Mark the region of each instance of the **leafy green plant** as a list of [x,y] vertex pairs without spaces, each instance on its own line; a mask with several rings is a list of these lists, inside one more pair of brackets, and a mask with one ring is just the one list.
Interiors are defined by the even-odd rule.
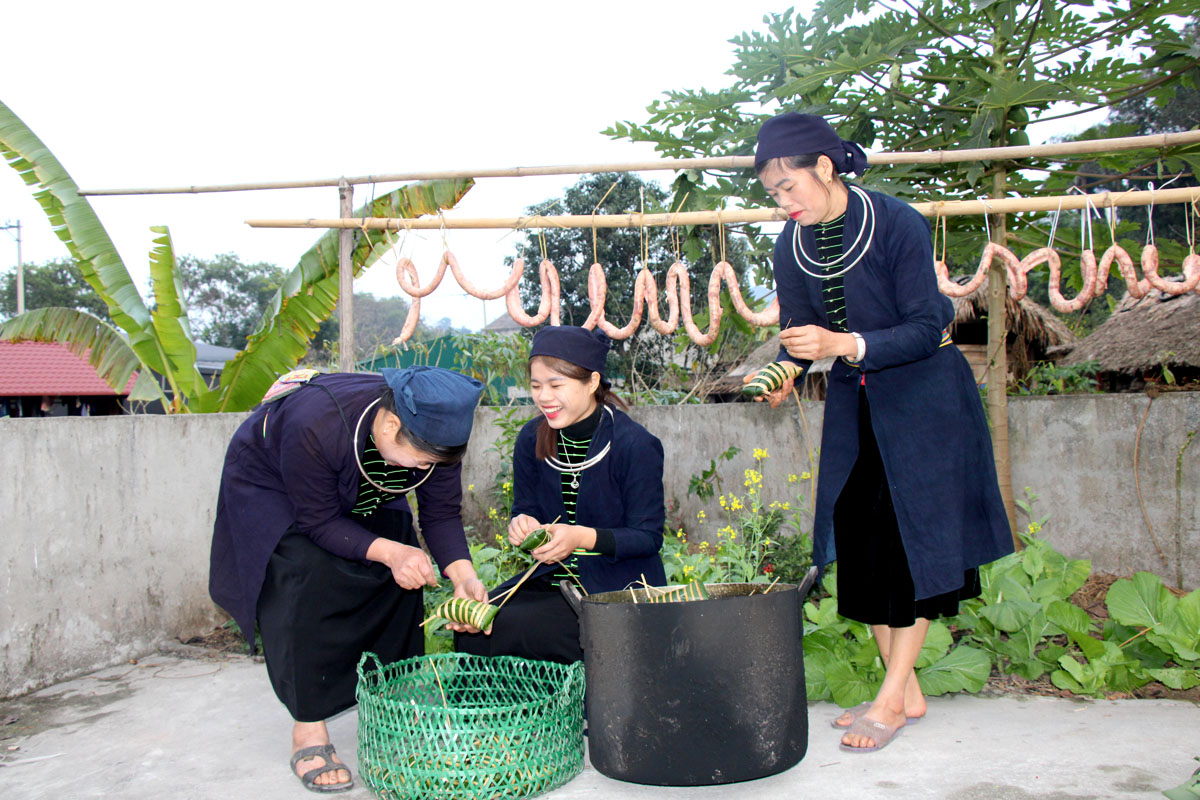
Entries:
[[729,462],[740,452],[740,448],[732,446],[711,461],[709,465],[699,476],[695,475],[691,476],[688,491],[688,496],[695,494],[699,499],[704,500],[710,499],[718,493],[723,491],[720,474],[720,462]]
[[1089,393],[1098,393],[1097,376],[1100,371],[1100,362],[1093,360],[1071,365],[1060,365],[1049,362],[1039,362],[1032,367],[1022,380],[1010,387],[1009,394],[1032,395],[1055,395]]
[[501,334],[484,332],[476,333],[465,332],[454,334],[452,341],[458,350],[454,368],[481,381],[486,388],[481,402],[485,405],[500,406],[512,405],[516,400],[509,394],[508,389],[521,383],[511,376],[525,376],[531,343],[529,336],[521,332]]

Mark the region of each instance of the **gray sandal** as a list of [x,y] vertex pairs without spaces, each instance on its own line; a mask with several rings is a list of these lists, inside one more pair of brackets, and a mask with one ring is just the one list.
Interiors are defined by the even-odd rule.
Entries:
[[[831,726],[835,729],[844,731],[849,729],[857,719],[864,716],[871,707],[872,703],[868,701],[845,710],[830,721]],[[906,725],[918,724],[923,717],[906,717]],[[839,725],[837,721],[847,714],[851,714],[851,718],[849,723],[845,725]]]
[[864,717],[860,717],[848,728],[845,735],[855,734],[875,741],[875,745],[868,747],[856,747],[848,745],[843,742],[838,744],[840,749],[847,752],[860,753],[866,753],[875,752],[884,748],[892,739],[900,734],[905,726],[905,723],[901,723],[894,727],[889,726],[884,723]]
[[[348,766],[334,761],[335,747],[330,743],[298,749],[291,757],[291,768],[294,774],[299,778],[306,789],[319,793],[333,793],[345,791],[354,787],[354,781],[352,775],[350,780],[344,783],[326,784],[316,784],[315,781],[320,775],[341,770],[351,771]],[[302,774],[298,773],[296,769],[299,762],[306,758],[321,757],[324,761],[324,766],[316,767]]]

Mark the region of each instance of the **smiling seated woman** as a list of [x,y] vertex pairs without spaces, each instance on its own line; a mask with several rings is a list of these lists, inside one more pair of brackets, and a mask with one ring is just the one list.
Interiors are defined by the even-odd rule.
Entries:
[[[559,579],[577,580],[588,593],[619,590],[642,580],[657,586],[666,582],[660,552],[665,521],[662,442],[620,410],[626,406],[612,391],[604,375],[610,340],[602,332],[567,326],[547,326],[535,334],[529,366],[531,394],[540,413],[519,432],[514,452],[514,499],[508,541],[518,546],[535,530],[546,527],[551,539],[530,553],[541,564],[496,615],[491,635],[459,633],[455,638],[457,651],[489,656],[509,655],[568,663],[582,659],[578,620],[558,588]],[[491,593],[495,597],[517,582],[515,575]]]

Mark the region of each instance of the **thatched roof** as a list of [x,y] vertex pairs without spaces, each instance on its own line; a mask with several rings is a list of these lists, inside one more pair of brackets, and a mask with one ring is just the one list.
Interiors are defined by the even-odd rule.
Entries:
[[[1063,322],[1051,311],[1026,297],[1016,302],[1006,293],[1007,330],[1012,335],[1038,345],[1042,350],[1054,346],[1073,343],[1078,339]],[[956,313],[951,326],[952,337],[959,325],[986,317],[988,283],[985,279],[982,286],[965,297],[951,299]],[[969,276],[960,276],[953,279],[964,286],[970,280]]]
[[[1152,288],[1144,298],[1134,299],[1126,293],[1110,317],[1088,336],[1079,342],[1064,360],[1063,364],[1074,364],[1091,360],[1100,361],[1101,371],[1134,374],[1159,368],[1163,365],[1200,367],[1200,296],[1193,292],[1174,297]],[[1172,275],[1168,280],[1180,279]]]

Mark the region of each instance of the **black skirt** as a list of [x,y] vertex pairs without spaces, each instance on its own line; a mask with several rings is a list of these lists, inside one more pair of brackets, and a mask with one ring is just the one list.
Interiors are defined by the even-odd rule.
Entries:
[[550,576],[531,579],[521,586],[495,617],[491,635],[455,633],[455,651],[483,656],[512,656],[567,664],[583,659],[578,618]]
[[872,427],[866,393],[859,390],[859,452],[851,472],[835,504],[833,521],[837,563],[838,610],[842,616],[871,625],[884,625],[896,628],[913,626],[918,618],[931,619],[957,615],[960,601],[980,596],[981,590],[977,568],[964,570],[962,586],[956,590],[917,601],[907,557],[901,537],[886,475]]
[[[354,705],[358,662],[364,650],[374,652],[384,664],[424,654],[424,637],[419,625],[423,615],[422,591],[400,589],[386,565],[344,559],[321,548],[304,535],[292,529],[281,539],[270,559],[256,610],[268,674],[276,694],[297,722],[314,722],[323,720]],[[380,508],[372,515],[358,521],[373,533],[412,546],[418,545],[410,514]]]

